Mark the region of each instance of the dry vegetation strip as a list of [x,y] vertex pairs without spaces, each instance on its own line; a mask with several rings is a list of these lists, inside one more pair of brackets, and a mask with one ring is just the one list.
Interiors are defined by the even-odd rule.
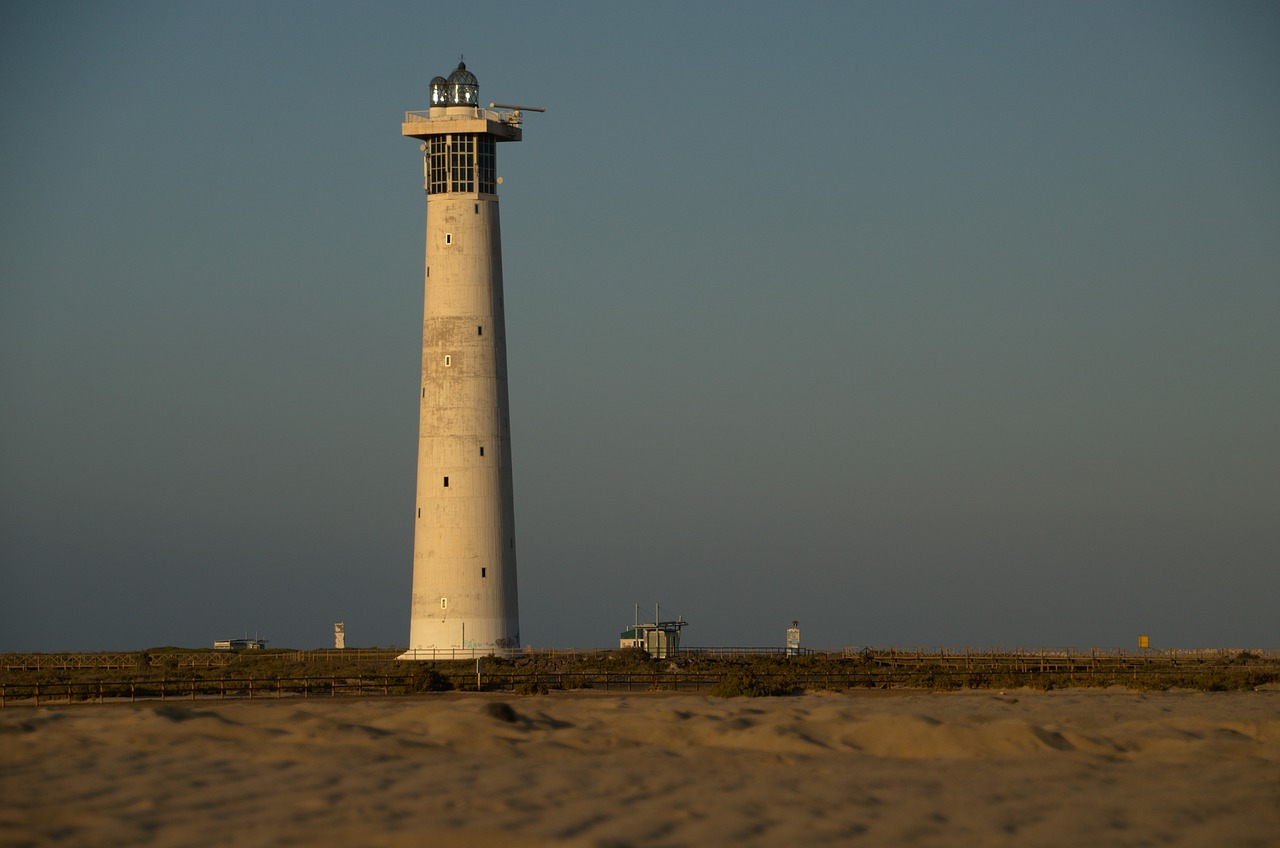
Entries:
[[133,653],[0,655],[0,705],[127,699],[368,696],[461,690],[511,691],[528,694],[560,689],[615,691],[704,691],[723,696],[783,695],[814,689],[905,688],[936,690],[1031,687],[1042,688],[1124,686],[1139,689],[1245,690],[1280,681],[1280,654],[1254,652],[1129,655],[1075,652],[1011,653],[864,651],[859,653],[717,657],[693,654],[673,659],[652,659],[638,649],[484,659],[478,681],[474,660],[404,663],[395,660],[396,651],[367,650],[302,652],[287,650],[216,652],[163,648]]

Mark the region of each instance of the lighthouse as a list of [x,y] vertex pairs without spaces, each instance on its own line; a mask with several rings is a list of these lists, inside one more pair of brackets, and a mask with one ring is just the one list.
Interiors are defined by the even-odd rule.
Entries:
[[480,106],[478,79],[461,61],[448,78],[436,77],[430,81],[430,109],[406,113],[401,135],[421,140],[426,198],[425,284],[410,637],[409,648],[399,659],[446,659],[510,653],[520,648],[511,441],[496,150],[497,143],[521,141],[521,107]]

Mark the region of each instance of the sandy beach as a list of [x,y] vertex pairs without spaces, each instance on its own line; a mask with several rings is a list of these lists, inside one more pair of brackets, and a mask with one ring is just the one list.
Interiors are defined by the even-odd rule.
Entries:
[[969,845],[1280,846],[1280,692],[1019,691],[946,693],[866,692],[723,700],[697,695],[562,693],[531,697],[461,694],[326,700],[301,699],[14,707],[0,711],[0,845],[170,846],[211,845],[495,846],[620,846]]

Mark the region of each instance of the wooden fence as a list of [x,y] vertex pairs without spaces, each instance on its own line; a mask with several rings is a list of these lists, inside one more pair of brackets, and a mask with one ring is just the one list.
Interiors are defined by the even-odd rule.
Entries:
[[412,675],[322,676],[164,680],[142,679],[126,681],[68,681],[0,684],[0,707],[28,704],[155,700],[240,699],[398,695],[435,691],[512,691],[546,689],[598,689],[605,692],[700,691],[715,687],[721,675],[677,672],[647,672],[627,673],[483,672],[440,675],[433,679]]
[[7,670],[75,670],[96,669],[111,670],[144,667],[219,667],[229,665],[235,658],[235,654],[228,652],[215,652],[175,651],[167,652],[146,651],[132,653],[110,652],[66,653],[0,653],[0,668]]
[[[719,647],[681,647],[680,656],[725,659],[755,657],[807,656],[848,659],[889,658],[892,663],[931,662],[947,664],[986,662],[1022,664],[1041,659],[1068,662],[1109,658],[1138,662],[1224,661],[1243,656],[1280,661],[1280,649],[1251,648],[1153,649],[1053,647],[1012,648],[990,647],[894,647],[848,646],[837,649],[723,646]],[[278,652],[182,651],[152,650],[137,652],[28,653],[0,653],[0,669],[28,671],[151,668],[215,668],[233,665],[242,656],[253,658]],[[294,661],[310,663],[377,665],[391,662],[406,652],[404,648],[352,648],[286,651]],[[598,649],[525,647],[511,653],[515,656],[578,659],[597,657],[608,652]],[[475,659],[474,650],[452,652],[442,650],[428,657],[425,651],[419,659],[427,662]]]
[[[0,682],[0,706],[62,703],[186,699],[328,698],[403,695],[432,691],[534,692],[553,689],[610,692],[704,692],[713,689],[727,675],[744,673],[734,667],[699,670],[695,667],[639,672],[493,670],[476,673],[454,669],[442,672],[423,664],[428,673],[330,675],[105,681]],[[1184,658],[1031,655],[959,655],[943,658],[937,655],[888,653],[871,656],[827,670],[745,673],[768,689],[778,691],[909,687],[950,689],[1053,684],[1085,686],[1114,683],[1141,685],[1199,685],[1203,688],[1238,688],[1280,681],[1280,657],[1251,657],[1234,661]]]

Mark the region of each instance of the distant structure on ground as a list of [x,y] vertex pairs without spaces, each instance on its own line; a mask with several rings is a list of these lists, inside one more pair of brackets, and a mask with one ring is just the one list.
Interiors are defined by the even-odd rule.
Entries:
[[786,655],[791,656],[799,655],[800,650],[801,634],[798,620],[793,620],[792,625],[787,631],[786,636]]
[[644,648],[653,658],[665,658],[679,656],[680,630],[689,623],[679,617],[675,620],[664,621],[660,620],[660,608],[655,604],[655,620],[651,623],[640,623],[637,604],[635,616],[635,622],[631,628],[620,633],[619,648]]
[[334,648],[340,650],[345,649],[345,624],[342,622],[336,622],[334,625]]
[[477,78],[460,62],[449,77],[430,80],[430,110],[406,113],[401,135],[421,140],[427,196],[425,282],[414,559],[409,647],[399,658],[405,660],[509,654],[520,646],[503,285],[495,143],[521,141],[521,111],[542,109],[491,104],[493,110],[480,107]]
[[257,638],[251,639],[246,638],[242,639],[218,640],[213,643],[214,650],[234,650],[251,649],[256,650],[265,649],[267,644],[267,640]]

